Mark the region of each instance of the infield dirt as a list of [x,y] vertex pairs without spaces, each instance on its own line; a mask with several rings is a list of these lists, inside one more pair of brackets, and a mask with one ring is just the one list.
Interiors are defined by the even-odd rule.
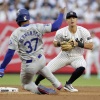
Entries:
[[[34,94],[25,90],[23,90],[21,86],[11,86],[14,87],[19,88],[19,92],[14,93],[13,91],[13,93],[5,92],[0,93],[0,100],[100,100],[100,87],[92,87],[94,86],[90,87],[74,87],[76,88],[80,91],[75,93],[73,93],[65,91],[66,90],[57,91],[57,94],[55,95],[42,95]],[[51,88],[53,88],[52,86]]]

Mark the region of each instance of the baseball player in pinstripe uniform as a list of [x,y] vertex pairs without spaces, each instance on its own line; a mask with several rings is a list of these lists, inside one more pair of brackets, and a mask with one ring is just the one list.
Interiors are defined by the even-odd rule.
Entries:
[[97,69],[97,78],[99,78],[100,80],[100,66],[99,59],[100,53],[99,55],[100,47],[100,41],[98,37],[96,36],[94,31],[91,31],[91,34],[93,42],[93,49],[91,50],[87,50],[86,54],[86,58],[87,66],[85,72],[85,76],[83,77],[88,78],[90,78],[91,72],[91,67],[93,63],[94,63]]
[[15,50],[17,51],[22,62],[21,66],[21,70],[20,77],[23,88],[37,94],[40,93],[50,94],[50,93],[54,92],[53,89],[49,89],[42,86],[37,86],[32,80],[34,76],[37,72],[39,72],[47,78],[53,85],[55,87],[58,89],[61,89],[62,87],[61,83],[57,80],[55,76],[46,68],[45,71],[42,71],[46,63],[45,58],[43,51],[43,44],[42,37],[44,34],[45,33],[49,33],[58,30],[58,29],[61,25],[63,21],[63,17],[65,8],[63,8],[60,13],[56,21],[52,24],[29,24],[30,17],[29,12],[25,9],[19,9],[17,13],[17,17],[16,20],[17,24],[21,27],[18,28],[11,34],[9,43],[8,50],[4,59],[4,60],[0,66],[0,77],[3,77],[6,67],[11,60],[14,54]]
[[[58,30],[56,33],[54,40],[54,42],[53,42],[55,47],[61,47],[62,50],[61,51],[55,58],[48,63],[48,65],[43,69],[44,71],[46,67],[50,70],[52,71],[50,72],[54,72],[63,67],[67,65],[71,65],[71,66],[76,69],[75,70],[72,74],[68,81],[66,81],[66,83],[64,87],[65,90],[72,92],[77,92],[78,90],[73,87],[72,84],[75,80],[81,76],[85,69],[87,65],[86,66],[86,62],[83,56],[84,49],[89,49],[91,50],[93,46],[92,40],[89,32],[87,29],[77,25],[77,16],[75,12],[71,11],[69,13],[68,11],[66,18],[68,24],[69,25],[65,27]],[[42,79],[43,79],[45,78],[41,75],[39,75],[35,82],[38,85]]]

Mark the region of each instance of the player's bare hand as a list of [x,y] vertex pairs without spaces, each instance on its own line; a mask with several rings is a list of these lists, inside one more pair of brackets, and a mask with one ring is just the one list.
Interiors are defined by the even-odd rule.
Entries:
[[63,13],[64,15],[65,9],[67,7],[62,8],[60,9],[60,13]]
[[74,47],[78,46],[78,43],[75,41],[73,41],[73,45]]

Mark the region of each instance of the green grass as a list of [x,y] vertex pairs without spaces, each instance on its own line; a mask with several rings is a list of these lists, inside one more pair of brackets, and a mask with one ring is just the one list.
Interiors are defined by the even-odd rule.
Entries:
[[[74,86],[100,86],[100,80],[99,78],[98,80],[96,75],[92,75],[90,79],[86,79],[82,76],[73,83]],[[21,85],[20,81],[20,77],[19,74],[4,74],[6,75],[2,78],[0,78],[0,85]],[[63,85],[65,84],[66,80],[68,80],[70,76],[70,74],[55,74],[56,77],[61,81]],[[42,81],[41,84],[46,86],[50,86],[52,84],[47,80],[46,79]],[[34,77],[34,81],[36,79],[37,75]]]
[[0,78],[0,85],[20,85],[20,75],[18,74],[5,74],[3,78]]
[[[73,83],[74,86],[100,86],[100,79],[98,79],[96,75],[91,75],[93,76],[89,79],[86,79],[82,76]],[[70,76],[71,75],[67,75],[63,74],[65,75],[55,75],[60,81],[60,83],[61,81],[64,86],[67,79],[68,80]],[[44,80],[40,83],[46,85],[48,84],[49,85],[52,83],[48,82],[50,81]]]

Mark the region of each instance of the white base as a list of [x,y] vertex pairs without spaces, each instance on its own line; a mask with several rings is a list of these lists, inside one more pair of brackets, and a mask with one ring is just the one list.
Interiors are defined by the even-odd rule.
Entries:
[[0,92],[18,92],[18,88],[8,87],[0,87]]

